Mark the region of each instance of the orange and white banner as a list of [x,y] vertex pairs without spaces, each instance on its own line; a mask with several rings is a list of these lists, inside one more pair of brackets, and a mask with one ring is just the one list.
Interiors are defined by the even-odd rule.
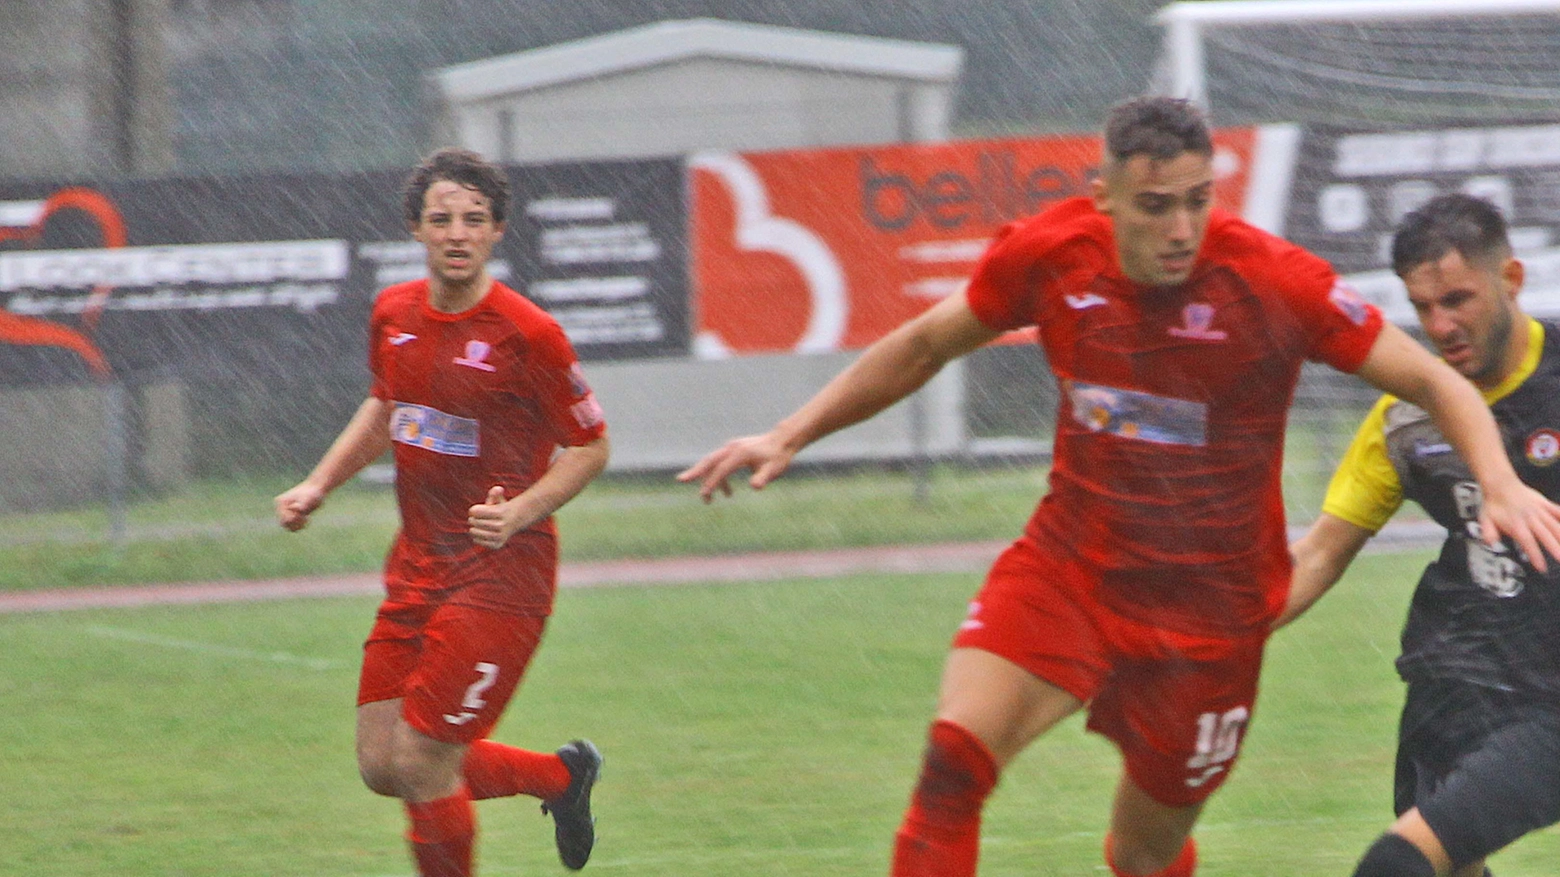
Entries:
[[[694,356],[707,358],[760,353],[837,351],[863,348],[939,300],[962,289],[992,235],[1006,222],[1035,213],[1058,199],[1087,194],[1102,151],[1097,135],[761,153],[708,152],[689,158]],[[1229,209],[1244,210],[1259,138],[1258,128],[1224,129],[1215,134],[1216,199]]]

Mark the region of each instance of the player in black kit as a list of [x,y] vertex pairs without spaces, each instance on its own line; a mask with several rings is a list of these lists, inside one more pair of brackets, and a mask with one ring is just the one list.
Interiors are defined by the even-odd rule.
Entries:
[[[1387,396],[1366,417],[1329,487],[1320,518],[1292,548],[1296,566],[1289,603],[1279,623],[1287,623],[1315,602],[1338,578],[1364,544],[1408,498],[1420,504],[1449,533],[1438,558],[1425,569],[1413,596],[1396,666],[1409,688],[1399,731],[1394,807],[1399,819],[1364,853],[1355,877],[1476,877],[1486,873],[1484,858],[1531,831],[1560,821],[1560,569],[1541,574],[1511,542],[1489,546],[1479,537],[1480,492],[1467,469],[1422,410]],[[1522,480],[1552,500],[1560,498],[1560,325],[1538,322],[1523,312],[1515,300],[1525,277],[1522,263],[1513,257],[1504,219],[1492,204],[1469,195],[1440,195],[1404,218],[1392,239],[1393,270],[1402,278],[1425,334],[1447,362],[1480,388],[1502,430],[1510,459]]]

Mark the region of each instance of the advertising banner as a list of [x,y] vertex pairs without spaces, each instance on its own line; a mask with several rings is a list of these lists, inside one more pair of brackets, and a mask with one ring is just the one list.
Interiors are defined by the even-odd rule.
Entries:
[[[362,368],[366,319],[378,288],[423,275],[423,247],[409,238],[399,202],[403,171],[344,176],[263,176],[217,179],[161,179],[92,186],[39,184],[0,186],[0,387],[100,375],[176,370],[209,377],[226,372],[264,386],[268,375],[305,368]],[[493,273],[553,312],[570,332],[583,358],[650,356],[687,351],[682,165],[670,160],[510,167],[513,190],[509,232],[494,252]]]
[[1494,125],[1387,132],[1306,127],[1302,138],[1295,180],[1283,231],[1286,237],[1331,260],[1363,296],[1377,304],[1396,322],[1411,323],[1416,320],[1401,283],[1390,270],[1391,233],[1403,216],[1440,193],[1463,192],[1487,198],[1500,207],[1509,221],[1513,245],[1528,270],[1521,301],[1528,311],[1537,315],[1560,315],[1560,123],[1503,123]]
[[[819,352],[862,348],[964,285],[992,235],[1006,222],[1037,212],[1057,200],[1087,194],[1102,151],[1097,135],[764,153],[703,152],[690,158],[695,355],[707,358],[756,353]],[[1217,200],[1230,209],[1243,210],[1257,140],[1256,129],[1230,129],[1216,133]]]

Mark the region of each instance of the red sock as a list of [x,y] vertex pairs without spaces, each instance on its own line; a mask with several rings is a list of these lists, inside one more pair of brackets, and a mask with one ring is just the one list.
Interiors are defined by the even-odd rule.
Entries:
[[1106,863],[1115,877],[1193,877],[1197,860],[1196,845],[1193,838],[1188,837],[1177,859],[1162,870],[1150,875],[1130,875],[1120,870],[1112,860],[1110,850],[1110,837],[1107,833],[1104,852]]
[[996,784],[998,772],[993,756],[984,744],[967,730],[951,722],[939,720],[932,725],[921,774],[896,840],[891,877],[974,877],[978,855],[981,812],[984,802]]
[[408,836],[421,877],[469,877],[472,873],[472,850],[475,833],[475,820],[469,792],[464,786],[448,797],[428,802],[405,804],[411,827]]
[[476,741],[469,747],[463,763],[464,779],[474,801],[525,794],[545,800],[557,798],[567,790],[571,777],[567,768],[557,754],[532,752],[485,739]]

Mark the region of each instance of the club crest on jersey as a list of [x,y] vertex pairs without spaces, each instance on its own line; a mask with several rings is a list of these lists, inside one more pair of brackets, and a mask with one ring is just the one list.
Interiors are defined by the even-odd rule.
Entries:
[[1227,332],[1211,328],[1216,312],[1212,305],[1201,302],[1195,302],[1184,306],[1182,313],[1182,326],[1169,328],[1169,334],[1176,337],[1200,340],[1221,341],[1227,338]]
[[452,359],[455,364],[477,369],[487,372],[494,372],[496,367],[485,361],[491,351],[491,345],[484,341],[473,339],[466,343],[464,355]]
[[1527,460],[1535,466],[1547,467],[1555,463],[1560,457],[1560,433],[1553,429],[1541,428],[1530,434],[1525,441],[1525,455]]

